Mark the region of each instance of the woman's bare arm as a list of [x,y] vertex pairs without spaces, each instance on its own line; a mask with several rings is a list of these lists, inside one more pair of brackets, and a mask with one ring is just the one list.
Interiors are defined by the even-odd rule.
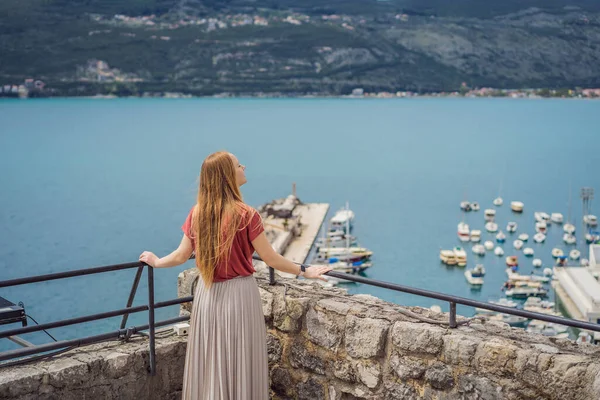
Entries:
[[139,260],[155,268],[166,268],[181,265],[189,259],[193,251],[192,243],[190,239],[184,234],[179,247],[167,256],[160,258],[151,252],[145,251],[140,255]]
[[[264,232],[262,232],[251,242],[254,248],[263,261],[269,266],[274,268],[280,271],[296,275],[300,275],[300,266],[287,259],[279,254],[273,249]],[[317,278],[323,280],[327,280],[321,276],[333,268],[322,266],[315,266],[307,269],[304,275],[307,278]]]

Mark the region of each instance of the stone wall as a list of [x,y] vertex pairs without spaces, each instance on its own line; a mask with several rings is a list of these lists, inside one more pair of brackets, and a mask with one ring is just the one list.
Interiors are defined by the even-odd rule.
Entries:
[[[407,308],[388,303],[367,295],[348,296],[342,289],[324,289],[316,283],[280,279],[277,285],[269,287],[265,275],[258,275],[267,329],[272,396],[276,399],[469,399],[522,399],[589,400],[600,399],[600,348],[589,344],[579,345],[565,339],[551,339],[512,328],[503,323],[475,321],[456,329],[421,322],[406,312],[433,319],[447,319],[447,315],[416,307]],[[34,399],[174,399],[180,398],[186,337],[159,335],[157,342],[157,376],[151,377],[147,374],[148,360],[147,339],[138,338],[126,343],[113,342],[84,348],[47,361],[16,368],[0,369],[0,398],[25,400]],[[179,294],[188,296],[197,271],[192,269],[180,274]],[[182,312],[189,310],[189,304],[184,306]]]
[[131,338],[129,342],[111,342],[84,347],[48,360],[17,367],[4,368],[0,369],[0,399],[31,400],[74,400],[97,399],[105,400],[136,399],[176,400],[180,398],[187,338],[171,335],[164,337],[162,333],[158,333],[156,344],[157,373],[154,377],[149,375],[148,339],[141,337]]
[[[367,295],[348,296],[342,289],[325,289],[317,284],[304,281],[279,279],[279,285],[269,286],[265,277],[258,277],[267,327],[271,382],[274,398],[323,399],[527,399],[585,400],[600,399],[600,348],[589,344],[579,345],[567,339],[552,339],[513,328],[504,323],[475,320],[456,329],[427,323],[406,315],[406,310],[426,318],[447,320],[449,316],[418,307],[400,307]],[[180,285],[193,280],[194,269],[181,274]]]

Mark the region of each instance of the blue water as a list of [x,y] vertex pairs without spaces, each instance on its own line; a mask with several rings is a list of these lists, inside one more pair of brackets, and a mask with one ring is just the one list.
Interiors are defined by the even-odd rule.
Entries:
[[[356,214],[355,232],[363,245],[375,251],[374,267],[368,271],[368,277],[483,300],[501,296],[500,287],[505,278],[504,260],[489,253],[479,261],[469,251],[469,268],[482,261],[487,270],[484,288],[474,292],[466,283],[462,269],[440,265],[439,250],[459,245],[455,229],[462,216],[458,206],[464,198],[481,203],[482,211],[465,216],[472,228],[484,230],[483,211],[500,192],[506,204],[498,210],[497,221],[503,230],[510,219],[519,222],[519,230],[534,235],[533,211],[561,212],[567,217],[570,186],[573,217],[581,234],[580,187],[591,186],[599,190],[600,101],[479,99],[325,100],[186,99],[182,100],[133,99],[98,100],[84,99],[54,99],[0,102],[0,280],[136,260],[142,250],[151,250],[162,256],[174,249],[181,239],[180,227],[195,199],[198,175],[202,159],[215,150],[226,149],[236,154],[247,167],[248,184],[242,187],[246,202],[255,206],[287,195],[296,181],[299,197],[306,202],[329,202],[333,211],[349,201]],[[14,302],[24,301],[27,312],[40,323],[124,307],[135,272],[131,270],[2,289],[0,295]],[[430,306],[438,301],[361,285],[347,286],[352,293],[369,293],[400,304]],[[175,298],[177,273],[193,265],[189,263],[181,267],[156,271],[156,301]],[[118,328],[120,317],[104,321],[51,331],[56,338],[65,339]],[[552,265],[551,248],[561,243],[562,232],[552,225],[546,244],[530,244],[546,265]],[[525,202],[524,215],[511,214],[508,205],[512,199]],[[178,315],[177,306],[157,311],[157,320]],[[147,294],[144,275],[135,304],[144,304]],[[37,344],[49,341],[43,333],[24,336]],[[520,256],[522,273],[532,271],[530,259]],[[145,323],[145,313],[131,318],[128,325]],[[472,309],[459,307],[459,312],[471,315]],[[0,348],[16,348],[4,340]],[[512,250],[511,237],[503,247]],[[587,256],[585,243],[577,245]],[[493,236],[484,233],[482,241]]]

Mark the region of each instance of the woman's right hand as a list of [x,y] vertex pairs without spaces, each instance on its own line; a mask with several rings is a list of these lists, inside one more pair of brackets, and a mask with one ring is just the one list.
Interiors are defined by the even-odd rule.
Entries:
[[306,269],[303,276],[306,278],[311,279],[319,279],[324,281],[328,280],[324,277],[322,275],[332,270],[333,268],[331,267],[319,265],[313,265]]
[[144,251],[139,257],[139,262],[143,262],[152,267],[156,267],[156,264],[159,259],[154,253],[148,251]]

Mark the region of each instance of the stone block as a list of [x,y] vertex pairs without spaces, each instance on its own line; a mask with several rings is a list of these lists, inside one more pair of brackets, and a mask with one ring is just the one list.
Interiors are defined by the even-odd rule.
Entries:
[[448,363],[463,366],[470,366],[474,358],[477,348],[481,341],[478,337],[474,337],[450,334],[443,337],[443,343],[442,360]]
[[430,384],[433,388],[441,390],[448,390],[454,386],[454,380],[451,369],[447,366],[441,363],[436,363],[435,365],[431,366],[426,370],[425,375],[425,381]]
[[441,351],[443,344],[443,338],[445,330],[436,326],[424,323],[416,323],[401,321],[397,321],[392,328],[392,342],[397,349],[403,352],[419,354],[426,354],[437,355]]
[[268,332],[267,335],[267,347],[268,359],[269,363],[276,363],[280,361],[282,352],[282,346],[280,341],[277,337],[272,334]]
[[357,358],[366,358],[377,357],[383,354],[390,323],[385,320],[357,317],[353,315],[348,315],[346,321],[345,343],[347,353],[351,356]]
[[262,306],[263,314],[266,320],[268,320],[272,318],[273,308],[273,294],[259,287],[259,291],[262,303]]
[[325,399],[325,391],[322,383],[312,377],[305,382],[300,382],[297,386],[297,394],[299,400],[308,400]]
[[89,379],[88,370],[88,365],[72,358],[66,357],[67,358],[57,359],[48,364],[47,371],[49,378],[48,384],[56,388],[60,388],[67,387],[71,389],[80,387]]
[[478,347],[475,356],[475,361],[474,366],[481,372],[495,374],[499,376],[505,376],[515,374],[514,362],[516,358],[518,348],[507,341],[498,338],[494,338],[490,340],[482,342]]
[[416,379],[420,379],[424,374],[427,368],[427,364],[423,361],[419,361],[419,359],[410,358],[410,357],[401,356],[396,353],[393,353],[390,359],[390,366],[394,372],[401,380]]
[[353,383],[357,381],[355,370],[351,362],[347,360],[337,360],[333,362],[333,373],[335,377],[346,382]]
[[293,390],[293,382],[290,374],[288,370],[277,366],[271,369],[270,378],[271,376],[271,389],[277,394],[286,398],[290,398],[289,397]]
[[390,381],[386,382],[383,393],[383,398],[386,400],[417,400],[421,398],[413,387],[409,385],[401,383],[397,383]]
[[379,364],[374,362],[367,361],[357,362],[357,371],[359,379],[364,385],[371,389],[377,388],[381,378],[381,370]]
[[464,375],[459,375],[457,386],[458,393],[462,395],[461,398],[472,400],[499,400],[503,398],[502,393],[502,387],[493,383],[492,381],[487,378],[469,374]]
[[317,308],[321,308],[321,309],[329,311],[334,312],[340,315],[347,315],[348,311],[350,310],[350,306],[347,304],[336,300],[330,299],[324,299],[317,302]]
[[306,317],[306,326],[309,339],[314,343],[327,349],[336,352],[342,340],[345,327],[345,318],[337,314],[309,308]]
[[308,350],[306,346],[302,342],[297,341],[292,344],[289,359],[291,364],[294,368],[298,368],[302,367],[318,374],[324,375],[326,371],[326,365],[325,361],[321,359],[318,355]]
[[308,307],[309,303],[309,298],[299,298],[287,297],[285,298],[275,298],[273,309],[273,323],[276,328],[284,332],[290,332],[294,333],[300,331],[302,327],[302,318]]

